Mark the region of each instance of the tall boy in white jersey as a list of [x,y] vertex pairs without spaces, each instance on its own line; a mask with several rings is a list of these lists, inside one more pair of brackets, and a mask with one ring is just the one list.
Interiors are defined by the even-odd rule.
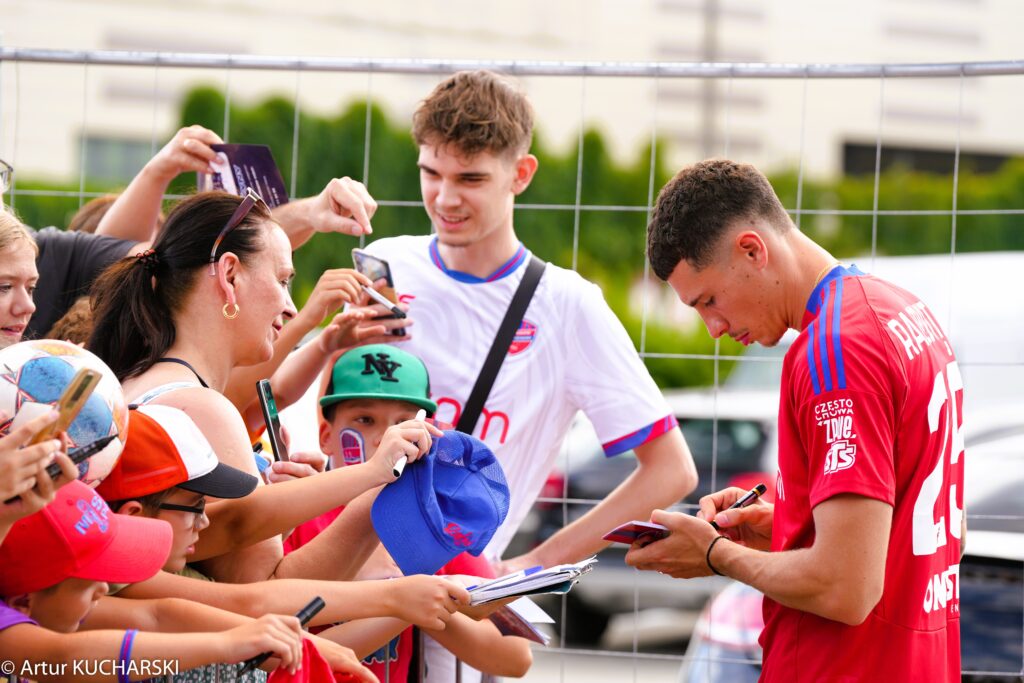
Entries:
[[[526,555],[501,562],[499,571],[580,560],[605,546],[602,535],[624,521],[647,518],[652,509],[677,502],[696,487],[696,469],[675,419],[622,327],[605,302],[599,288],[576,273],[548,264],[493,386],[474,434],[491,446],[505,470],[512,496],[510,515],[485,552],[493,560],[499,558],[544,485],[575,412],[582,409],[594,425],[609,457],[633,448],[639,461],[636,471],[587,514]],[[398,291],[416,320],[407,349],[423,359],[430,371],[438,419],[456,423],[531,256],[513,230],[513,200],[529,186],[539,163],[529,152],[534,117],[527,99],[506,80],[488,71],[460,72],[438,85],[414,114],[413,137],[418,145],[423,201],[437,234],[377,240],[366,250],[390,262]]]

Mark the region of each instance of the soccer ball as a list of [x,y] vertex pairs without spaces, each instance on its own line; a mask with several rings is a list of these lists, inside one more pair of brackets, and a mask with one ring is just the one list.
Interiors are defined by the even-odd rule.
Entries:
[[79,464],[79,479],[89,485],[96,487],[116,464],[127,436],[128,411],[121,386],[111,369],[94,354],[68,342],[53,340],[32,340],[14,344],[0,351],[0,411],[6,414],[0,422],[0,435],[6,435],[13,429],[56,406],[64,390],[80,368],[87,367],[101,373],[102,378],[67,431],[71,448],[85,446],[102,437],[114,434],[118,436],[100,452]]

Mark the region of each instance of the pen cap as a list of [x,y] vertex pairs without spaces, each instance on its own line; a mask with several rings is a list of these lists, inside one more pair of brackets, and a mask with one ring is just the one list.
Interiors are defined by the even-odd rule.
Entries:
[[372,522],[383,545],[405,574],[433,574],[457,555],[466,552],[479,556],[507,516],[510,496],[504,473],[495,456],[483,442],[457,431],[446,431],[443,436],[434,440],[430,452],[424,457],[408,465],[403,476],[385,487],[378,496],[372,508]]
[[402,401],[411,403],[427,411],[428,415],[433,415],[438,405],[429,399],[430,389],[429,377],[425,366],[419,358],[403,350],[387,344],[376,344],[353,348],[340,356],[335,362],[325,396],[319,400],[322,408],[347,400],[358,399],[376,399]]

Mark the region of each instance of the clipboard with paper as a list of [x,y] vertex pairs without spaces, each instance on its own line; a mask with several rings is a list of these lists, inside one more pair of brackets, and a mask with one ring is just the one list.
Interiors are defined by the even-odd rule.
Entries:
[[506,598],[549,593],[563,594],[569,592],[583,574],[589,572],[597,561],[595,556],[578,563],[564,564],[548,568],[534,567],[519,571],[470,588],[471,605],[479,605]]

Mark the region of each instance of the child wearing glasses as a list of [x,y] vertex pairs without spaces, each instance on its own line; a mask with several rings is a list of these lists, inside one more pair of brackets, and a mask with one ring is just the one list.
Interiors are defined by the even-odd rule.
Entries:
[[[152,405],[137,407],[132,413],[130,433],[118,463],[97,489],[119,513],[160,519],[172,526],[173,540],[162,572],[144,581],[116,588],[118,597],[136,599],[181,597],[255,618],[265,613],[295,613],[315,596],[321,596],[327,605],[310,623],[323,624],[372,617],[389,617],[430,628],[443,629],[460,603],[469,601],[463,588],[438,577],[416,576],[389,581],[337,582],[290,579],[239,584],[214,584],[187,563],[210,545],[205,538],[212,528],[206,512],[216,516],[221,502],[207,506],[206,496],[229,498],[242,496],[255,507],[253,516],[263,520],[268,533],[281,533],[279,527],[297,524],[288,511],[300,507],[306,481],[265,487],[252,494],[257,478],[218,462],[205,438],[182,411],[168,406]],[[377,642],[359,641],[353,649],[370,651],[387,640],[382,636]],[[294,501],[288,503],[280,494],[288,491]]]
[[[7,600],[0,610],[0,658],[14,663],[14,668],[3,671],[14,679],[80,680],[100,678],[126,680],[132,664],[142,666],[141,659],[176,661],[179,669],[217,662],[236,663],[268,651],[276,657],[269,666],[283,665],[294,672],[301,663],[302,633],[295,617],[268,615],[256,621],[240,618],[200,605],[181,610],[182,622],[168,634],[138,633],[147,616],[146,608],[123,613],[132,623],[105,624],[119,631],[103,630],[90,633],[76,633],[96,611],[102,611],[109,581],[139,581],[157,572],[171,548],[172,531],[166,522],[114,514],[93,489],[74,480],[61,488],[51,504],[15,523],[0,548],[0,592]],[[368,680],[333,644],[327,644],[326,655],[335,670],[353,673],[361,680]],[[74,658],[93,660],[104,657],[119,664],[123,678],[110,666],[106,672],[73,669]],[[203,626],[217,632],[193,633]]]

